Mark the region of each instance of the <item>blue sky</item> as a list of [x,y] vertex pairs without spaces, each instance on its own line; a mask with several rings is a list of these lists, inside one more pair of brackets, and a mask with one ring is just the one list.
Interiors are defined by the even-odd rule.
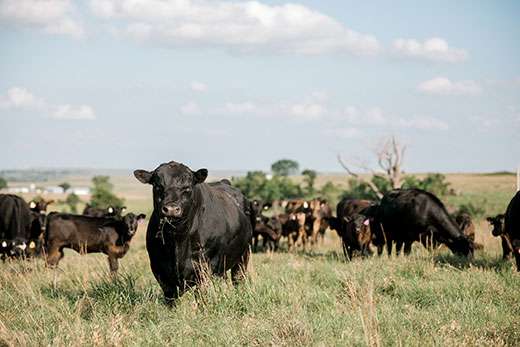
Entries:
[[100,0],[85,1],[49,0],[0,0],[0,112],[2,169],[40,167],[152,168],[165,161],[177,160],[194,167],[241,170],[266,169],[278,158],[298,159],[301,166],[323,171],[342,171],[335,160],[338,153],[351,163],[365,162],[373,167],[373,151],[383,138],[395,134],[407,147],[405,170],[456,172],[512,170],[520,163],[520,3],[516,1],[443,1],[425,2],[405,1],[360,3],[352,1],[302,1],[287,3],[282,1]]

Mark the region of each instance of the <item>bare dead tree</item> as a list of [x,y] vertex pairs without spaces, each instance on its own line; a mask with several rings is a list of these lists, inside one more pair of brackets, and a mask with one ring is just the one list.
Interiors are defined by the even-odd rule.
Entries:
[[[382,173],[374,170],[365,165],[357,165],[357,167],[366,173],[369,173],[373,175],[382,175],[386,177],[390,183],[393,190],[401,187],[403,174],[402,173],[402,169],[403,161],[406,149],[406,146],[399,143],[399,141],[393,136],[385,140],[379,145],[375,151],[379,167]],[[339,163],[345,170],[348,174],[362,181],[368,185],[379,198],[382,198],[383,192],[373,183],[371,179],[367,179],[351,169],[352,164],[349,166],[338,153],[337,158]]]

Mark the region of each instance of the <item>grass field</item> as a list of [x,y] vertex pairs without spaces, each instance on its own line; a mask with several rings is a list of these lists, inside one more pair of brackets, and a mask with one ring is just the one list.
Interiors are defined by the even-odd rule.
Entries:
[[[144,241],[145,227],[141,226],[126,257],[122,259],[119,278],[112,280],[108,274],[108,265],[104,255],[81,256],[69,250],[60,264],[57,286],[53,286],[54,271],[45,268],[42,260],[0,263],[0,345],[141,345],[307,345],[330,346],[431,345],[520,346],[520,275],[514,271],[512,262],[502,261],[499,240],[491,236],[487,224],[482,220],[477,220],[476,240],[485,246],[470,263],[443,250],[432,255],[416,244],[410,257],[376,257],[345,262],[340,255],[339,241],[333,233],[328,234],[324,244],[307,253],[254,254],[250,264],[249,279],[236,287],[221,279],[213,279],[182,297],[173,309],[164,305],[161,292],[150,270]],[[515,177],[506,175],[447,175],[454,188],[462,193],[447,199],[448,205],[453,206],[466,201],[485,205],[488,213],[503,212],[514,192]],[[140,184],[130,177],[114,177],[117,192],[124,196],[130,210],[150,213],[150,188]],[[332,176],[319,179],[319,185],[327,180],[344,181],[344,177]],[[88,184],[88,178],[73,178],[84,184]]]

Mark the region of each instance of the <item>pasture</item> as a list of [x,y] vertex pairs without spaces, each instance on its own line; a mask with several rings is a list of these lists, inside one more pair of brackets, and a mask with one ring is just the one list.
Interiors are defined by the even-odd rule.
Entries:
[[[344,345],[367,346],[394,345],[445,345],[520,346],[520,276],[514,271],[512,262],[501,260],[500,239],[491,237],[486,221],[480,218],[477,222],[476,241],[484,245],[484,250],[477,250],[471,263],[442,249],[432,254],[416,243],[410,257],[374,257],[367,259],[357,258],[348,263],[344,261],[337,236],[333,232],[327,233],[325,243],[308,252],[253,253],[249,269],[249,278],[235,288],[229,280],[210,278],[201,287],[186,293],[172,309],[164,304],[161,291],[150,270],[145,245],[145,225],[140,227],[129,252],[120,262],[120,272],[116,281],[109,277],[106,256],[98,254],[81,256],[69,250],[60,264],[57,286],[53,286],[54,271],[46,269],[42,260],[6,262],[0,265],[0,345],[199,345]],[[445,199],[447,206],[452,208],[465,201],[485,206],[487,215],[503,212],[515,189],[515,177],[510,175],[453,174],[446,177],[460,194]],[[151,214],[151,188],[140,184],[129,173],[129,177],[112,177],[116,193],[124,197],[128,210]],[[331,179],[334,183],[346,182],[344,175],[319,176],[318,186]],[[70,177],[69,183],[88,185],[87,177]]]

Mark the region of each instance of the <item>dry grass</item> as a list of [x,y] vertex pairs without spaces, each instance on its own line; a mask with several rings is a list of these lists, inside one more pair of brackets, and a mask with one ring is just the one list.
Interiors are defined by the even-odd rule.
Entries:
[[[520,346],[520,303],[518,299],[520,276],[513,269],[512,263],[500,261],[501,250],[498,239],[492,237],[485,222],[478,220],[476,239],[486,247],[477,253],[472,263],[454,256],[444,250],[432,255],[416,244],[410,257],[357,259],[349,263],[343,262],[337,237],[329,233],[324,245],[309,253],[254,254],[251,260],[249,278],[236,288],[227,280],[209,278],[198,289],[189,291],[172,309],[164,304],[161,292],[150,270],[145,245],[145,227],[141,226],[126,257],[121,260],[121,273],[115,281],[109,277],[106,257],[102,255],[80,255],[68,250],[60,265],[57,288],[53,287],[54,271],[45,268],[41,260],[0,264],[0,343],[15,346],[54,345],[86,345],[105,346],[136,345],[250,345],[317,346],[340,345],[369,346],[396,345],[427,345]],[[510,177],[450,175],[449,179],[466,194],[482,199],[487,194],[496,194],[497,205],[505,205],[514,180]],[[128,181],[128,189],[118,177],[114,181],[118,190],[124,194],[131,209],[139,209],[150,203],[148,187]]]

